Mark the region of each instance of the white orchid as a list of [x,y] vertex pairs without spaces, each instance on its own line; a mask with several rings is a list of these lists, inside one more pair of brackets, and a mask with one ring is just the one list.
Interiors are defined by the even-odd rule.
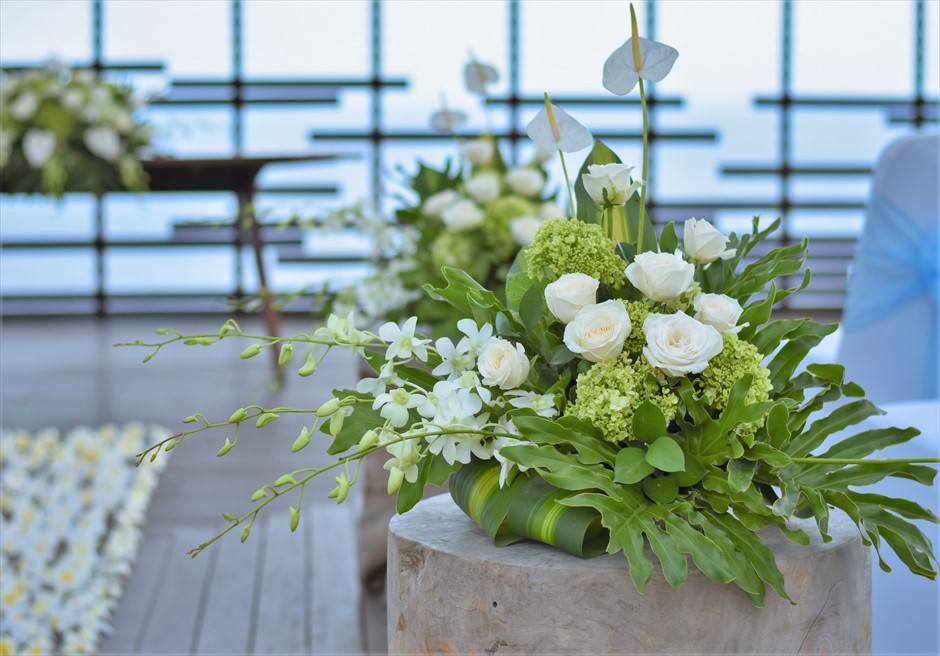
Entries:
[[558,411],[555,404],[555,395],[551,394],[540,394],[533,392],[521,390],[514,390],[505,394],[510,397],[509,404],[516,408],[528,408],[534,410],[538,416],[551,418],[557,415]]
[[[501,467],[499,482],[500,487],[504,486],[513,468],[517,468],[521,472],[528,471],[529,467],[520,465],[504,457],[500,452],[502,448],[519,445],[530,445],[534,443],[527,441],[503,436],[499,436],[494,439],[493,446],[493,457],[500,463]],[[515,429],[510,432],[517,432]],[[511,425],[511,419],[508,423]]]
[[398,428],[407,425],[409,418],[409,410],[418,406],[426,399],[423,394],[413,394],[404,388],[397,388],[376,397],[372,405],[373,410],[380,409],[380,415],[389,421],[393,427]]
[[415,336],[417,317],[412,316],[400,327],[393,322],[389,322],[380,327],[379,336],[389,344],[386,353],[386,359],[391,360],[397,358],[403,361],[414,357],[423,362],[427,360],[428,354],[426,345],[430,343],[431,339],[422,339]]
[[605,62],[603,72],[603,87],[616,95],[626,95],[634,89],[641,78],[653,82],[660,82],[671,70],[678,56],[678,51],[667,45],[647,39],[638,36],[635,13],[630,5],[632,36],[612,53]]
[[397,386],[401,386],[405,382],[396,374],[393,362],[388,362],[379,370],[377,377],[368,377],[363,379],[358,382],[356,388],[359,393],[375,396],[385,393],[388,385]]
[[439,376],[446,376],[450,379],[459,375],[474,366],[474,358],[469,355],[470,346],[466,340],[461,341],[456,347],[451,339],[444,337],[437,340],[435,344],[436,349],[443,361],[432,370],[432,375]]
[[526,131],[529,137],[543,150],[550,151],[576,152],[592,146],[593,137],[587,128],[559,107],[551,103],[547,94],[545,94],[545,105],[533,119],[527,124]]
[[457,329],[467,337],[461,339],[457,347],[459,349],[466,348],[466,351],[475,361],[483,347],[489,342],[493,335],[493,328],[492,324],[487,323],[479,328],[473,319],[465,318],[457,322]]
[[483,436],[476,432],[487,424],[486,416],[476,414],[482,410],[482,401],[479,396],[465,389],[460,389],[439,399],[436,413],[430,424],[444,430],[467,429],[467,433],[456,433],[426,437],[429,444],[428,451],[436,455],[440,454],[451,466],[456,462],[469,463],[472,454],[482,459],[490,459],[493,453],[483,442]]

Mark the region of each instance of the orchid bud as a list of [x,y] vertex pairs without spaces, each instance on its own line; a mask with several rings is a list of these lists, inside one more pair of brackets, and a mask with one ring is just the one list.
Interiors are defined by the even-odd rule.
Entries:
[[278,419],[281,416],[272,412],[265,412],[257,420],[256,425],[259,429],[270,423]]
[[256,490],[250,498],[250,501],[255,502],[263,498],[267,498],[267,492],[265,488],[261,488]]
[[241,421],[246,415],[246,408],[240,408],[231,415],[229,419],[229,423],[237,423]]
[[340,411],[333,414],[330,419],[329,431],[334,438],[339,436],[339,435],[342,430],[345,417],[346,416],[345,411]]
[[335,498],[338,503],[342,503],[348,495],[351,485],[351,484],[345,472],[344,472],[335,477],[335,479],[337,486],[329,493],[328,498]]
[[293,507],[289,507],[290,521],[290,528],[291,532],[295,532],[299,524],[300,518],[300,514],[298,510]]
[[257,344],[252,344],[243,351],[241,355],[241,359],[247,359],[253,357],[258,354],[261,350],[261,346]]
[[303,449],[309,444],[311,440],[311,436],[309,432],[305,426],[300,434],[294,442],[291,448],[291,452],[297,452]]
[[318,417],[324,417],[329,416],[337,412],[340,407],[340,400],[333,398],[321,405],[319,409],[315,412]]
[[404,479],[404,473],[399,467],[392,466],[389,470],[389,477],[387,490],[389,495],[395,494],[399,489]]
[[217,457],[221,457],[226,455],[235,445],[235,443],[231,442],[229,438],[226,438],[223,446],[217,453]]
[[292,345],[288,343],[284,345],[281,349],[278,360],[278,365],[283,366],[287,364],[291,359],[292,355]]
[[280,477],[273,483],[274,487],[279,487],[285,485],[292,484],[296,484],[295,480],[291,474],[285,474]]
[[317,362],[315,358],[313,353],[309,353],[306,358],[305,363],[298,372],[299,376],[306,377],[311,375],[316,372],[317,366]]
[[365,433],[361,439],[358,445],[359,450],[362,451],[366,450],[379,443],[379,436],[375,431],[371,429]]

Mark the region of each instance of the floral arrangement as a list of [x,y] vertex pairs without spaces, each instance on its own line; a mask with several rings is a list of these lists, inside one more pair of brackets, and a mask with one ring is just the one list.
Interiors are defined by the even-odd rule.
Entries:
[[111,190],[146,190],[147,178],[139,159],[139,152],[150,143],[150,129],[133,116],[140,103],[129,88],[105,82],[91,71],[71,71],[54,61],[44,69],[8,76],[0,81],[0,172],[6,192],[39,193],[60,197],[66,192],[79,191],[100,194]]
[[97,431],[78,427],[62,437],[54,428],[32,435],[22,431],[0,430],[0,630],[0,654],[95,654],[99,636],[108,630],[107,620],[121,596],[121,581],[130,572],[138,547],[148,504],[165,460],[150,468],[134,470],[135,456],[149,441],[165,437],[169,431],[132,424],[123,427],[105,426]]
[[[333,438],[326,452],[337,458],[325,467],[300,467],[259,488],[251,497],[254,507],[239,515],[227,514],[228,527],[190,552],[195,555],[233,529],[246,541],[261,510],[282,497],[296,498],[290,526],[296,529],[303,489],[311,479],[329,472],[336,477],[331,497],[342,503],[357,480],[363,457],[383,457],[399,513],[420,501],[426,485],[449,482],[453,499],[499,546],[531,538],[582,556],[623,552],[640,593],[654,572],[648,546],[670,585],[682,586],[690,563],[711,579],[738,586],[755,605],[762,605],[767,586],[788,600],[784,579],[759,531],[772,526],[797,544],[809,544],[809,534],[788,524],[790,517],[812,517],[826,540],[830,512],[838,508],[854,521],[865,544],[892,549],[912,572],[935,579],[937,562],[928,539],[911,520],[939,521],[932,513],[909,501],[856,490],[892,475],[932,485],[937,459],[872,459],[872,453],[915,437],[915,428],[871,430],[842,438],[842,431],[880,412],[835,364],[800,365],[810,350],[837,327],[803,319],[772,320],[773,306],[810,283],[807,270],[794,288],[777,284],[803,270],[808,241],[769,250],[761,243],[779,227],[779,220],[762,229],[756,217],[750,233],[725,235],[709,222],[690,218],[678,233],[671,223],[657,234],[645,211],[646,147],[639,179],[603,143],[596,143],[569,193],[576,215],[543,221],[498,294],[458,268],[443,268],[444,285],[425,285],[430,298],[449,305],[460,318],[454,333],[433,340],[417,332],[418,316],[369,331],[356,324],[354,314],[334,316],[314,332],[284,339],[246,334],[231,320],[217,334],[187,335],[162,329],[146,360],[170,343],[202,345],[233,338],[249,339],[243,358],[280,345],[286,363],[295,345],[310,347],[299,375],[312,375],[327,351],[339,347],[360,354],[377,373],[351,389],[339,390],[316,410],[291,447],[296,453],[308,447],[319,430]],[[634,17],[632,37],[611,55],[604,68],[604,87],[620,95],[639,87],[645,127],[645,80],[660,81],[679,55],[670,47],[638,37]],[[561,155],[591,145],[590,132],[548,99],[526,131],[538,145]],[[199,425],[156,444],[140,455],[151,460],[190,436],[216,427],[236,428],[236,441],[225,440],[220,457],[236,446],[238,427],[247,420],[264,427],[286,410],[250,406],[215,424],[198,415],[187,419]]]
[[[412,192],[389,220],[365,204],[331,213],[312,223],[322,230],[335,231],[351,226],[374,245],[370,258],[375,269],[371,276],[328,297],[327,308],[342,316],[353,310],[366,326],[387,320],[401,321],[414,314],[437,332],[453,331],[459,317],[453,310],[427,297],[422,288],[426,284],[443,284],[442,267],[460,268],[488,287],[500,287],[519,249],[529,244],[543,219],[564,215],[565,210],[553,201],[554,194],[546,189],[547,175],[541,165],[546,157],[539,152],[531,162],[521,167],[508,167],[492,137],[461,140],[454,131],[468,118],[464,113],[445,107],[431,115],[432,130],[453,135],[460,149],[459,164],[449,160],[441,170],[422,163],[413,175],[404,174],[404,187]],[[493,67],[471,60],[464,71],[468,90],[485,97],[487,86],[499,79]]]

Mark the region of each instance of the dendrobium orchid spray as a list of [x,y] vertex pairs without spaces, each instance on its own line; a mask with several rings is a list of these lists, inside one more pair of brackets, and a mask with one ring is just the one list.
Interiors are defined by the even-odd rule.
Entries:
[[[337,484],[330,496],[341,503],[357,480],[363,457],[385,457],[389,493],[397,495],[398,512],[406,512],[421,499],[426,485],[448,482],[453,499],[499,545],[532,538],[581,556],[623,552],[640,593],[654,572],[647,545],[673,587],[685,583],[689,561],[711,579],[738,586],[755,605],[763,605],[766,585],[787,600],[786,583],[759,531],[773,526],[797,544],[810,544],[809,534],[788,524],[790,517],[813,517],[825,540],[830,512],[837,509],[853,519],[865,544],[893,549],[912,572],[935,579],[937,562],[928,539],[911,520],[939,521],[931,512],[911,502],[855,489],[895,475],[931,485],[938,459],[870,459],[872,452],[913,439],[916,429],[878,429],[842,438],[844,430],[880,412],[837,364],[801,364],[809,351],[837,327],[803,319],[772,320],[774,305],[808,286],[808,269],[791,289],[776,283],[804,270],[807,241],[755,254],[755,248],[775,232],[780,220],[762,228],[756,217],[750,233],[726,235],[705,220],[687,219],[680,239],[672,223],[657,234],[643,206],[648,152],[644,80],[661,81],[677,59],[676,50],[639,37],[631,8],[632,35],[604,64],[604,87],[623,95],[639,85],[644,114],[644,156],[639,180],[603,143],[548,98],[526,131],[544,151],[558,151],[565,169],[571,215],[542,221],[497,294],[457,268],[443,268],[444,285],[425,284],[428,297],[451,306],[460,317],[454,332],[433,341],[417,332],[418,317],[371,332],[357,325],[355,315],[333,316],[315,332],[284,338],[246,334],[230,319],[217,334],[189,335],[163,330],[147,359],[170,343],[207,344],[227,339],[249,340],[244,358],[284,343],[309,349],[299,374],[309,376],[331,348],[349,349],[364,358],[376,373],[325,401],[291,447],[302,452],[324,432],[336,460],[321,468],[300,467],[261,487],[251,497],[252,509],[225,516],[229,526],[191,551],[194,556],[233,529],[247,539],[260,512],[282,497],[292,498],[291,527],[296,529],[303,489],[314,477],[332,473]],[[284,410],[251,406],[218,423],[197,415],[189,419],[199,425],[156,444],[139,456],[148,460],[211,428],[273,423]],[[563,155],[593,145],[572,187]],[[220,456],[238,443],[225,442]]]

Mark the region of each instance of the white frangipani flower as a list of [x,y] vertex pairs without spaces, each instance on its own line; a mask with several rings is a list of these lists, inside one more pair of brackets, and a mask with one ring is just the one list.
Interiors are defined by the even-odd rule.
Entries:
[[678,51],[667,45],[639,37],[635,14],[631,4],[631,24],[632,36],[609,56],[604,65],[603,74],[603,87],[616,95],[627,95],[636,86],[641,78],[654,82],[659,82],[669,73],[678,56]]
[[547,94],[545,94],[545,105],[526,127],[527,134],[540,148],[549,151],[577,152],[591,146],[593,142],[593,137],[587,128],[563,110],[550,102]]
[[389,344],[386,354],[386,359],[391,360],[396,358],[400,360],[408,360],[414,357],[423,362],[427,360],[428,354],[426,346],[432,340],[417,338],[415,333],[417,318],[413,316],[400,327],[393,322],[389,322],[380,327],[379,332],[380,337]]

